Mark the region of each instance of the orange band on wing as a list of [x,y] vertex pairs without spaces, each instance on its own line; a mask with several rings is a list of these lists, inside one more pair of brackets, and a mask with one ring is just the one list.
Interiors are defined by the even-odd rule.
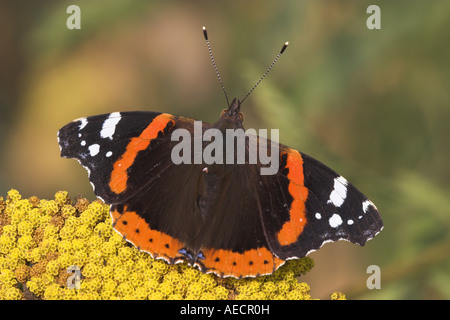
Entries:
[[289,170],[288,174],[289,184],[288,189],[290,194],[293,198],[290,209],[290,219],[284,223],[277,235],[278,241],[283,246],[289,245],[296,242],[300,234],[301,234],[306,223],[305,205],[308,195],[308,189],[304,185],[303,164],[303,160],[299,152],[295,150],[291,150],[287,155],[287,162],[286,166]]
[[234,252],[230,250],[217,250],[211,249],[203,251],[205,258],[202,263],[205,268],[224,276],[233,276],[239,278],[245,276],[255,276],[273,273],[276,269],[284,263],[284,261],[274,256],[269,250],[263,247],[255,249],[247,250],[242,253]]
[[159,132],[164,130],[168,123],[172,120],[172,116],[167,114],[161,114],[156,117],[153,120],[142,132],[138,137],[132,138],[127,146],[125,153],[114,163],[109,184],[110,189],[117,194],[121,193],[126,190],[127,186],[128,176],[127,169],[133,164],[136,157],[139,152],[146,149],[152,140],[156,138]]
[[164,255],[168,260],[172,260],[178,257],[182,257],[178,251],[184,246],[181,242],[174,238],[162,232],[151,229],[147,222],[134,211],[127,211],[126,206],[122,214],[116,210],[110,211],[115,224],[114,228],[128,240],[141,250],[149,252],[154,257]]

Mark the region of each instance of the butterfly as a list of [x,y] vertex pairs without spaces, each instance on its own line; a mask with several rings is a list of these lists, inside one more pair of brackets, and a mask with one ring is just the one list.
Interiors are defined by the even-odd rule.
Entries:
[[[383,223],[375,204],[343,177],[317,160],[299,151],[262,136],[253,136],[244,132],[244,119],[241,109],[242,101],[234,98],[230,104],[224,89],[228,107],[223,110],[218,121],[212,124],[180,116],[157,112],[137,111],[117,112],[81,118],[68,123],[57,132],[62,157],[77,159],[87,171],[96,196],[109,205],[114,229],[140,250],[171,263],[186,261],[206,273],[213,273],[221,277],[252,277],[271,274],[288,260],[303,257],[318,249],[328,242],[346,240],[362,246],[382,230]],[[261,174],[268,165],[268,160],[273,160],[274,168],[270,174]],[[256,149],[266,157],[250,159]],[[286,43],[268,70],[268,72],[287,47]],[[216,70],[205,27],[203,31]],[[245,133],[240,136],[227,136],[229,131]],[[237,143],[239,137],[243,138],[240,150]],[[182,139],[185,147],[179,147]]]

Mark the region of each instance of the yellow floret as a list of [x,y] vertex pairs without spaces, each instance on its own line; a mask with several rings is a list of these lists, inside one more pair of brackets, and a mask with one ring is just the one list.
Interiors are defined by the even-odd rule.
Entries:
[[66,219],[70,217],[74,217],[76,213],[76,209],[72,205],[68,205],[66,204],[62,206],[61,211],[61,216]]
[[195,282],[190,285],[187,290],[186,297],[187,300],[196,300],[200,299],[201,294],[203,293],[204,289],[200,283],[199,282]]
[[149,268],[150,268],[150,264],[144,259],[142,258],[138,258],[135,263],[134,266],[134,268],[135,272],[139,272],[140,274],[144,275],[144,271]]
[[181,282],[182,278],[182,277],[179,272],[175,270],[171,270],[166,274],[164,278],[164,282],[170,283],[171,285],[176,286]]
[[62,298],[63,297],[63,293],[62,289],[59,285],[55,283],[52,283],[46,287],[44,293],[44,299],[49,300],[58,300]]
[[117,287],[117,282],[112,279],[107,279],[107,280],[103,282],[103,285],[101,293],[102,299],[110,299],[116,297],[117,293],[116,289]]
[[74,264],[78,266],[82,266],[86,264],[89,260],[88,252],[84,250],[82,252],[81,250],[76,252],[75,251],[73,258]]
[[65,253],[72,253],[73,251],[72,242],[68,240],[61,240],[58,244],[58,252],[62,254]]
[[110,242],[115,245],[116,248],[119,248],[125,245],[126,245],[126,241],[124,240],[122,235],[121,235],[117,232],[112,232],[112,233],[109,239]]
[[6,225],[3,227],[3,231],[2,236],[6,236],[10,238],[14,241],[17,239],[18,234],[16,225]]
[[24,251],[18,248],[13,248],[10,252],[5,258],[5,265],[7,265],[8,269],[13,270],[14,270],[25,263],[24,258],[25,256]]
[[72,242],[72,246],[73,250],[78,251],[82,251],[86,249],[88,245],[87,241],[86,241],[83,239],[74,239]]
[[131,282],[127,281],[126,281],[119,283],[116,290],[120,298],[121,297],[130,296],[134,295],[134,288]]
[[183,296],[181,294],[177,293],[172,293],[174,294],[169,294],[171,295],[167,296],[167,300],[183,300]]
[[40,203],[40,208],[42,209],[43,213],[49,216],[53,216],[54,215],[59,211],[59,207],[57,203],[53,200],[41,200]]
[[200,297],[200,300],[215,300],[215,296],[212,292],[208,291],[204,292],[203,292]]
[[43,259],[44,255],[40,247],[37,247],[27,251],[26,256],[27,260],[33,263],[36,263]]
[[89,278],[91,279],[86,279],[82,280],[80,289],[84,291],[93,292],[99,292],[102,286],[102,284],[101,279],[97,278]]
[[63,288],[62,289],[62,299],[67,300],[76,300],[77,298],[77,292],[79,292],[75,289],[70,289],[66,287],[65,287]]
[[93,278],[99,276],[101,273],[101,267],[98,265],[94,263],[90,262],[88,262],[84,267],[82,271],[83,276],[87,277],[88,278]]
[[20,300],[23,298],[23,294],[22,291],[15,287],[6,287],[8,288],[4,288],[0,289],[0,301],[1,299],[8,300]]
[[114,280],[116,280],[118,284],[119,283],[125,282],[128,278],[128,274],[129,275],[125,267],[119,267],[115,269],[114,274]]
[[152,292],[152,293],[148,295],[148,299],[151,300],[163,300],[165,298],[163,294],[159,291],[156,291]]
[[18,190],[14,189],[11,189],[7,194],[7,202],[15,202],[21,199],[21,196]]
[[90,291],[80,290],[77,295],[77,298],[80,300],[100,300],[101,298],[100,294],[99,293],[94,291]]
[[106,261],[107,261],[107,265],[113,267],[113,268],[122,267],[122,264],[120,259],[115,255],[111,255]]
[[280,294],[285,295],[289,292],[290,288],[288,281],[282,280],[277,283],[277,289],[279,293]]
[[107,224],[103,222],[101,222],[97,224],[94,229],[94,233],[100,237],[105,240],[109,238],[113,232],[111,224]]
[[0,254],[7,254],[15,247],[16,243],[14,239],[9,236],[5,234],[4,234],[0,236]]
[[228,299],[229,294],[229,290],[222,286],[216,286],[218,287],[213,288],[214,299],[217,300],[224,300]]
[[113,242],[108,241],[102,243],[101,250],[102,253],[104,258],[107,259],[112,256],[116,254],[116,247]]
[[67,191],[60,191],[55,194],[55,202],[60,206],[62,206],[66,204],[70,203],[70,196],[69,196]]
[[241,285],[238,285],[237,289],[241,296],[251,296],[257,292],[260,291],[261,283],[261,282],[254,279],[250,279],[248,280],[244,280]]
[[113,278],[114,276],[115,271],[114,267],[113,267],[109,265],[106,265],[102,267],[100,271],[100,275],[105,281]]
[[17,283],[14,272],[12,270],[6,269],[2,269],[0,272],[0,284],[1,286],[10,287],[14,286]]
[[48,239],[44,239],[40,244],[41,251],[44,256],[50,252],[54,252],[57,251],[58,247],[58,239],[54,238],[46,238]]
[[102,253],[100,249],[95,248],[91,248],[91,250],[89,250],[89,261],[96,264],[101,265],[99,264],[104,264],[104,261]]
[[51,225],[47,225],[44,229],[44,239],[55,238],[59,236],[59,230],[56,226],[49,224]]
[[118,251],[118,255],[119,259],[123,262],[132,258],[133,256],[133,249],[129,247],[120,247]]
[[261,290],[270,298],[275,291],[276,293],[277,287],[273,281],[267,281],[263,283],[262,286]]
[[141,273],[135,272],[131,272],[133,273],[129,274],[129,279],[133,284],[135,288],[142,287],[142,284],[143,286],[145,280],[143,274]]
[[38,297],[41,296],[44,291],[45,288],[44,281],[41,277],[34,277],[32,276],[28,282],[26,284],[29,290]]
[[201,274],[202,273],[198,270],[193,268],[187,268],[184,273],[183,276],[186,281],[188,284],[189,285],[197,281]]
[[43,215],[42,211],[38,208],[34,208],[30,210],[27,217],[29,222],[30,222],[33,229],[37,228],[40,224],[43,217]]
[[309,290],[307,291],[305,291],[299,288],[295,288],[297,289],[293,289],[288,292],[287,291],[286,298],[289,300],[307,300],[311,299],[311,296],[309,294]]
[[15,270],[15,276],[17,280],[18,281],[23,284],[27,282],[30,277],[30,267],[26,265],[19,265]]
[[25,251],[29,249],[32,249],[35,245],[33,238],[29,235],[25,235],[25,236],[20,237],[17,242],[17,247],[22,250]]
[[199,282],[203,287],[205,291],[208,291],[212,289],[217,285],[215,278],[216,277],[210,274],[201,274],[198,280]]
[[93,231],[92,227],[86,224],[83,224],[83,223],[77,227],[75,232],[76,236],[80,238],[81,239],[86,239],[90,237],[92,235]]
[[169,268],[167,263],[165,261],[159,260],[155,260],[152,265],[152,267],[158,274],[163,275],[167,272]]
[[45,269],[48,274],[53,276],[56,277],[59,273],[59,261],[57,260],[52,260],[48,262],[46,267]]
[[15,225],[17,226],[21,221],[25,220],[26,216],[26,211],[21,209],[15,208],[14,209],[12,205],[11,208],[11,224]]
[[158,290],[164,295],[162,296],[166,297],[170,295],[174,292],[174,288],[175,288],[172,283],[164,281],[159,285]]
[[346,300],[346,295],[341,292],[335,292],[331,294],[331,300]]
[[64,252],[58,256],[57,260],[61,268],[62,269],[66,269],[70,266],[74,264],[74,262],[73,253],[69,252]]
[[17,227],[17,231],[19,236],[25,236],[23,235],[30,236],[31,236],[34,230],[33,229],[33,225],[30,221],[26,220],[24,220],[19,223]]

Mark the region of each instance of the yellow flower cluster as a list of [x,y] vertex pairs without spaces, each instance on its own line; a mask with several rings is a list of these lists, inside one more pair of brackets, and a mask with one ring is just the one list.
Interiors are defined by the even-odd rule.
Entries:
[[[309,286],[303,282],[299,282],[297,278],[311,269],[314,262],[309,258],[289,261],[276,272],[269,276],[241,279],[228,278],[222,279],[210,274],[205,274],[185,263],[174,265],[155,259],[126,242],[118,233],[113,230],[108,206],[99,201],[90,202],[79,197],[74,205],[66,191],[57,192],[53,200],[41,200],[36,197],[23,199],[17,190],[9,190],[6,200],[0,197],[0,299],[198,299],[311,299]],[[341,294],[336,294],[335,298],[346,298]]]

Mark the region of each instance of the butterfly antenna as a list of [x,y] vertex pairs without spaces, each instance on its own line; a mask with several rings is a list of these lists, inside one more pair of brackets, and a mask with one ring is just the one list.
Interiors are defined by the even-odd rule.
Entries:
[[230,106],[228,97],[227,93],[225,89],[222,81],[217,67],[213,56],[210,44],[208,38],[207,31],[205,26],[203,26],[203,34],[207,44],[210,55],[213,65],[214,68],[223,91],[224,92],[228,108]]
[[281,55],[286,49],[289,43],[290,42],[285,42],[282,48],[272,63],[267,70],[263,75],[257,82],[254,86],[246,95],[241,101],[241,105],[244,101],[253,91],[260,83],[266,76],[271,70],[274,66],[277,61]]

